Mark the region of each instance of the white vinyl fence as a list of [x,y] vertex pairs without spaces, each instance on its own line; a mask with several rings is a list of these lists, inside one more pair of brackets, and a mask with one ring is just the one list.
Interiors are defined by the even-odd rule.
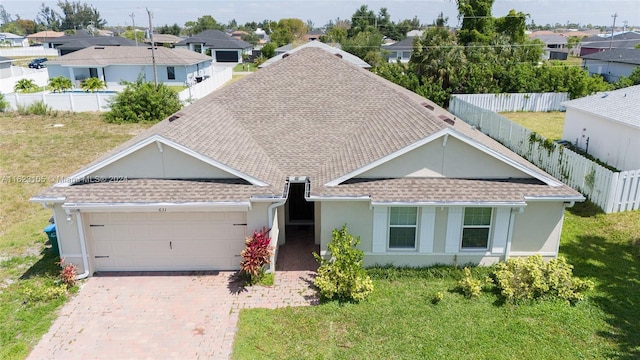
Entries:
[[7,57],[19,57],[23,56],[42,57],[55,57],[59,56],[58,49],[46,49],[42,46],[35,46],[33,47],[22,47],[4,48],[0,48],[0,56]]
[[14,66],[11,66],[11,72],[12,76],[5,78],[0,79],[0,93],[5,94],[11,93],[14,91],[14,87],[17,82],[22,79],[29,79],[34,81],[37,86],[46,86],[49,80],[48,72],[47,69],[32,69]]
[[519,112],[517,111],[532,112],[565,111],[564,107],[560,105],[563,101],[569,100],[568,93],[502,93],[500,94],[461,94],[451,95],[454,97],[481,108],[495,112]]
[[[5,98],[8,102],[11,109],[16,110],[20,106],[25,107],[41,101],[53,110],[77,112],[109,111],[109,100],[117,95],[115,92],[103,93],[65,92],[67,93],[47,93],[25,94],[16,93],[6,94]],[[203,97],[224,85],[227,81],[231,80],[232,74],[232,69],[228,68],[218,72],[214,72],[211,77],[180,92],[179,97],[183,103],[188,103]]]
[[619,172],[612,171],[574,152],[563,146],[550,141],[496,113],[470,104],[458,97],[452,97],[448,111],[504,145],[529,161],[583,194],[600,207],[607,213],[640,209],[640,170]]

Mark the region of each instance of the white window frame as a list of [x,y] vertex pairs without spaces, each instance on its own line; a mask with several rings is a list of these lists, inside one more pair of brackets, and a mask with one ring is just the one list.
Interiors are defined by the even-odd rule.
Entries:
[[[467,207],[463,209],[462,218],[462,228],[460,234],[460,250],[468,252],[479,251],[483,252],[488,251],[491,247],[492,234],[493,230],[495,209],[491,207]],[[464,229],[488,229],[487,239],[487,243],[485,247],[463,247],[464,233]],[[466,211],[472,209],[490,209],[491,213],[490,212],[489,223],[488,225],[468,225],[464,224]]]
[[[419,229],[420,217],[420,207],[412,207],[410,206],[406,207],[398,206],[388,208],[387,225],[387,250],[392,252],[397,251],[414,251],[418,250]],[[413,247],[391,247],[390,241],[391,239],[390,232],[391,234],[391,228],[415,228],[414,239]],[[402,208],[411,208],[416,209],[415,225],[391,225],[391,214],[394,209],[399,209]]]

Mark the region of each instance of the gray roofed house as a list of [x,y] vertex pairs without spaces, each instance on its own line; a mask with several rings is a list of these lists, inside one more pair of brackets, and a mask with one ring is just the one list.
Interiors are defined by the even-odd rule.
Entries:
[[600,75],[609,82],[614,82],[619,80],[621,76],[628,77],[640,64],[640,49],[612,49],[600,52],[597,52],[582,56],[583,62],[583,67],[587,69],[590,75]]
[[[197,101],[140,134],[31,199],[53,209],[63,256],[88,274],[98,271],[174,270],[238,270],[237,256],[244,247],[244,237],[265,226],[271,229],[272,244],[277,248],[305,240],[294,235],[303,231],[325,255],[332,230],[348,224],[350,232],[361,237],[366,265],[387,264],[418,266],[440,263],[467,263],[490,264],[512,256],[539,254],[546,258],[556,257],[565,207],[584,197],[427,99],[382,78],[325,49],[308,46]],[[272,267],[282,252],[277,249]],[[311,256],[307,252],[287,256]]]
[[7,78],[13,76],[12,69],[11,70],[12,63],[14,60],[10,58],[0,56],[0,79],[5,78]]
[[176,43],[175,48],[183,48],[200,53],[205,54],[209,51],[215,62],[222,62],[241,63],[243,60],[243,55],[251,55],[252,45],[242,40],[236,39],[221,31],[217,30],[206,30],[202,32]]
[[409,62],[413,49],[413,45],[414,37],[408,37],[400,41],[389,45],[382,46],[382,49],[390,53],[387,58],[389,63],[394,63],[399,61],[403,63]]
[[70,37],[65,39],[65,37],[58,38],[59,44],[54,47],[59,50],[60,57],[89,47],[102,46],[136,46],[135,41],[119,36],[92,36],[88,37]]
[[[80,87],[79,83],[83,80],[90,77],[96,77],[106,82],[109,89],[115,90],[124,87],[120,83],[124,81],[135,82],[140,74],[148,81],[153,81],[153,63],[151,46],[141,44],[141,46],[93,46],[47,61],[47,67],[50,77],[63,76],[69,78],[76,87]],[[155,57],[159,82],[171,85],[182,85],[195,82],[197,77],[211,76],[211,57],[183,49],[171,49],[163,47],[155,47]]]
[[312,47],[313,48],[319,48],[331,53],[344,59],[359,67],[367,69],[371,68],[371,65],[358,57],[339,48],[340,44],[332,45],[316,41],[310,41],[299,45],[289,44],[280,47],[276,49],[276,55],[269,59],[259,66],[259,68],[267,67],[283,58],[285,58],[291,54],[303,49]]
[[640,32],[632,31],[625,32],[614,34],[612,38],[610,35],[600,36],[593,36],[583,39],[580,44],[580,57],[597,52],[605,51],[611,49],[634,49],[640,42]]
[[590,154],[602,161],[621,170],[640,170],[640,113],[637,108],[640,101],[640,85],[629,87],[572,100],[562,103],[566,108],[565,120],[562,138],[585,150]]
[[12,33],[4,32],[0,32],[0,47],[4,46],[21,47],[28,47],[29,43],[28,39],[24,36],[17,35]]

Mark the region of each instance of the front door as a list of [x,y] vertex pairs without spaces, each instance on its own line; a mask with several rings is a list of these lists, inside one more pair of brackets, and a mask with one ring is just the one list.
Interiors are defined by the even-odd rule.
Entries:
[[305,199],[305,183],[290,183],[289,196],[287,202],[287,215],[288,224],[314,224],[314,203],[310,202]]

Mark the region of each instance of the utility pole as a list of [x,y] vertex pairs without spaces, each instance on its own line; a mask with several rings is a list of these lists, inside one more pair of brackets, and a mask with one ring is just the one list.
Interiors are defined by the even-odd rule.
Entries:
[[612,48],[612,43],[614,34],[616,18],[618,17],[617,13],[614,13],[614,15],[612,15],[613,19],[613,25],[611,31],[611,36],[610,40],[609,49],[610,51]]
[[153,66],[154,78],[155,88],[157,89],[158,85],[158,81],[157,70],[155,55],[155,46],[153,38],[152,14],[149,10],[147,7],[147,10],[149,22],[149,32],[151,44],[152,60]]
[[623,32],[626,32],[627,31],[628,21],[626,20],[624,21],[623,22],[624,26],[623,27]]
[[133,27],[134,38],[136,45],[137,46],[138,46],[137,35],[137,33],[135,23],[135,14],[133,13],[129,15],[132,19]]

